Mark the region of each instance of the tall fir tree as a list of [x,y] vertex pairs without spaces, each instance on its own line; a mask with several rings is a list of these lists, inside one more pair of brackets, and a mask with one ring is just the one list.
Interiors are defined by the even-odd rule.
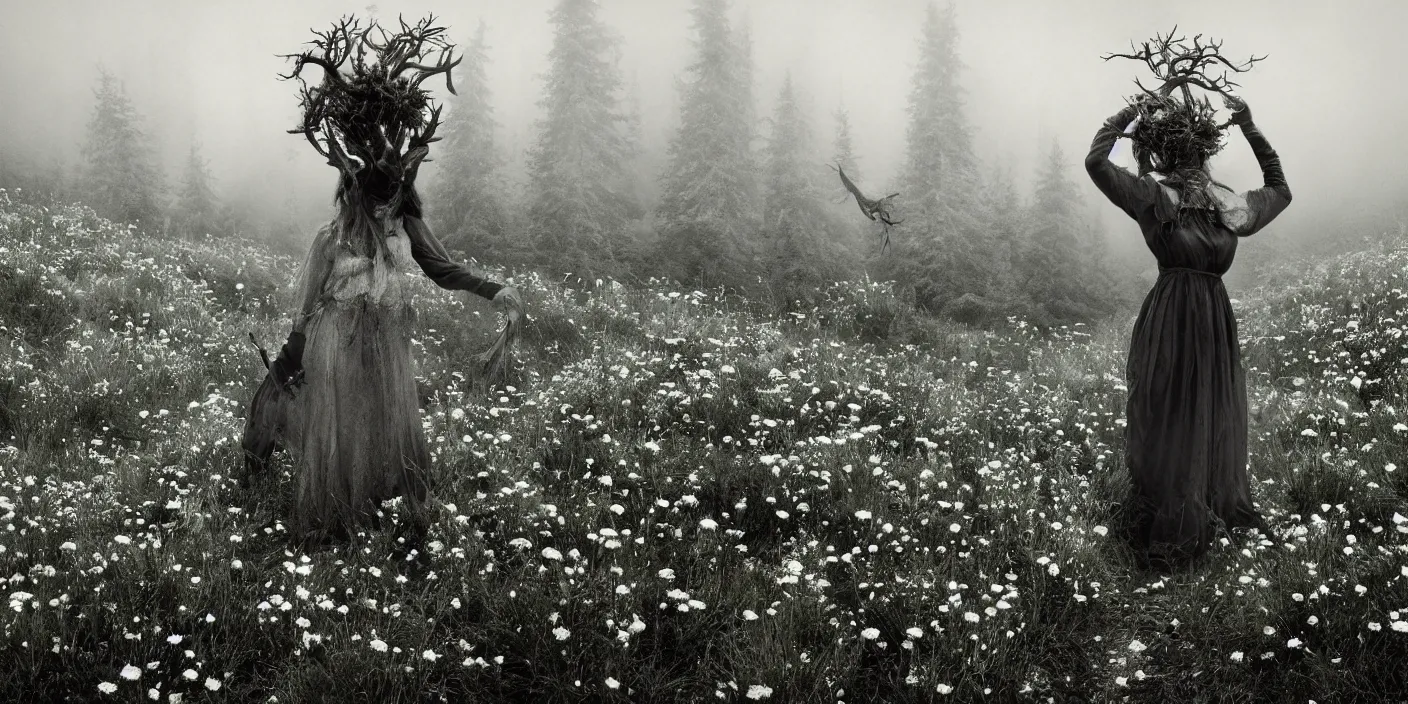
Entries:
[[751,146],[753,137],[752,66],[746,38],[731,31],[725,0],[696,0],[692,9],[695,59],[686,69],[688,77],[682,84],[680,128],[671,142],[659,213],[662,235],[657,258],[682,280],[705,286],[746,284],[752,274],[754,247],[749,235],[755,229],[756,171]]
[[1018,259],[1022,285],[1036,305],[1037,322],[1048,325],[1092,321],[1105,311],[1098,268],[1089,260],[1092,248],[1088,223],[1077,186],[1071,176],[1071,166],[1058,142],[1054,142],[1037,176],[1030,220],[1030,231]]
[[103,216],[120,221],[155,226],[161,219],[160,197],[164,189],[161,173],[156,166],[148,136],[142,129],[140,116],[133,106],[121,83],[105,70],[100,70],[94,110],[87,126],[87,134],[83,149],[85,164],[82,187],[87,201]]
[[633,70],[625,100],[628,123],[628,133],[637,149],[634,165],[637,198],[642,208],[643,216],[658,208],[661,194],[661,186],[658,174],[664,169],[666,156],[664,146],[657,146],[644,138],[642,129],[643,121],[643,113],[640,83]]
[[629,148],[625,168],[627,175],[625,187],[630,207],[630,226],[621,234],[616,251],[618,273],[636,280],[658,274],[650,260],[650,251],[657,238],[651,216],[658,204],[659,186],[652,174],[658,173],[660,166],[657,152],[645,149],[639,82],[634,69],[626,85],[623,101],[624,127]]
[[[849,178],[858,183],[861,176],[854,150],[848,111],[844,106],[839,106],[834,115],[836,126],[836,132],[833,144],[833,162],[846,171]],[[840,185],[837,178],[837,188],[845,192],[844,186]]]
[[1086,206],[1080,214],[1080,232],[1079,257],[1086,273],[1083,279],[1087,296],[1094,311],[1099,315],[1108,315],[1133,302],[1138,301],[1138,292],[1125,285],[1100,212],[1095,203],[1086,202]]
[[643,216],[643,206],[649,190],[649,185],[638,167],[645,154],[642,127],[642,110],[640,100],[640,87],[634,71],[623,98],[623,127],[626,138],[628,164],[627,169],[629,185],[633,196],[632,205],[641,209],[632,213],[633,217]]
[[[761,170],[762,162],[760,151],[762,136],[760,130],[755,78],[756,72],[752,26],[746,13],[737,22],[733,31],[735,59],[738,67],[739,79],[735,86],[736,99],[743,107],[744,131],[746,135],[748,178],[745,183],[749,189],[747,193],[748,202],[755,211],[761,206],[762,194]],[[756,218],[752,218],[749,225],[756,231],[760,221]]]
[[979,204],[983,210],[982,219],[991,242],[992,255],[997,263],[994,267],[994,280],[988,290],[988,295],[994,307],[1004,314],[1026,315],[1030,307],[1028,294],[1021,286],[1014,266],[1030,231],[1029,219],[1030,215],[1019,194],[1010,168],[1000,167],[989,171],[979,194]]
[[631,218],[636,209],[627,161],[635,154],[630,143],[628,120],[619,107],[621,86],[616,49],[619,40],[598,17],[599,7],[595,0],[559,0],[549,16],[555,31],[549,62],[537,140],[529,155],[529,240],[542,263],[557,272],[570,272],[585,277],[618,274],[616,260]]
[[903,231],[895,235],[895,256],[885,260],[888,270],[915,291],[917,303],[931,309],[949,310],[954,304],[982,308],[986,297],[994,296],[994,273],[1002,268],[976,203],[979,180],[969,124],[966,119],[959,76],[962,65],[957,51],[958,29],[952,4],[941,10],[930,4],[921,29],[920,55],[908,104],[907,155],[900,181],[896,212],[905,220]]
[[905,195],[905,208],[926,219],[936,219],[958,206],[974,186],[975,174],[970,128],[963,114],[963,103],[959,74],[962,65],[957,52],[958,31],[953,7],[949,4],[942,12],[930,3],[921,29],[920,58],[914,78],[908,105],[909,123],[906,130],[907,152],[901,180]]
[[[840,180],[837,173],[827,168],[824,175],[826,185],[822,192],[826,194],[831,205],[830,213],[833,224],[831,230],[836,233],[841,245],[852,261],[863,261],[874,253],[867,248],[868,236],[874,224],[860,216],[853,197]],[[838,107],[833,115],[836,130],[832,145],[832,163],[843,169],[852,181],[859,184],[862,177],[854,147],[848,110],[843,105]],[[853,276],[857,273],[853,271],[848,274]]]
[[224,235],[222,220],[224,213],[212,188],[208,161],[202,156],[199,144],[192,143],[182,177],[180,190],[173,205],[171,216],[172,225],[179,236],[198,238],[207,234]]
[[758,105],[755,93],[756,85],[756,70],[752,24],[746,14],[737,20],[733,35],[733,50],[738,72],[738,79],[735,85],[736,99],[741,104],[750,146],[750,153],[756,155],[751,149],[761,137],[757,128],[758,116],[757,109]]
[[500,261],[521,256],[524,243],[512,241],[498,171],[503,162],[495,140],[496,127],[487,77],[488,51],[485,23],[481,20],[471,41],[464,46],[461,63],[454,71],[458,94],[449,104],[441,143],[435,157],[437,169],[427,194],[427,216],[448,247],[461,250],[474,257]]
[[790,73],[785,76],[771,121],[772,131],[764,151],[764,213],[763,234],[766,244],[764,261],[771,281],[792,299],[800,292],[811,291],[836,275],[841,253],[832,237],[818,181],[817,161],[812,155],[812,136],[794,91]]

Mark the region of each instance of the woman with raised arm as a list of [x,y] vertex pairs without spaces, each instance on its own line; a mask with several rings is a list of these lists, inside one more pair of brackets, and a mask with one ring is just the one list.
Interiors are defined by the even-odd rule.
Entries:
[[[1211,179],[1207,160],[1217,150],[1219,131],[1211,112],[1167,97],[1176,84],[1168,83],[1157,96],[1145,96],[1107,120],[1096,135],[1085,164],[1092,179],[1109,200],[1137,222],[1159,266],[1159,277],[1144,301],[1132,333],[1126,372],[1127,388],[1126,464],[1132,481],[1132,496],[1125,509],[1132,541],[1148,565],[1162,570],[1204,554],[1219,529],[1264,526],[1251,500],[1247,440],[1247,395],[1235,317],[1221,277],[1232,265],[1239,239],[1259,232],[1292,201],[1277,154],[1254,124],[1245,102],[1234,98],[1225,99],[1260,165],[1264,186],[1239,195]],[[1111,162],[1108,155],[1122,136],[1131,137],[1141,173],[1137,176]]]
[[[424,223],[414,181],[439,121],[439,109],[431,107],[420,80],[452,68],[451,49],[428,19],[379,45],[352,20],[344,20],[314,43],[323,53],[296,55],[295,77],[306,64],[321,66],[325,75],[322,85],[304,89],[304,122],[299,131],[339,170],[335,219],[319,231],[298,279],[298,307],[289,337],[253,399],[243,441],[248,471],[262,469],[277,446],[288,446],[301,470],[294,521],[295,534],[311,542],[346,537],[363,525],[374,524],[381,501],[402,496],[417,534],[427,526],[429,452],[422,428],[411,347],[415,315],[411,274],[422,273],[443,288],[467,291],[492,301],[506,313],[509,321],[489,355],[491,366],[500,366],[519,324],[523,304],[516,290],[476,276],[454,261]],[[438,50],[442,61],[430,68],[420,54]],[[358,50],[347,75],[338,70]],[[364,54],[377,63],[363,63]]]

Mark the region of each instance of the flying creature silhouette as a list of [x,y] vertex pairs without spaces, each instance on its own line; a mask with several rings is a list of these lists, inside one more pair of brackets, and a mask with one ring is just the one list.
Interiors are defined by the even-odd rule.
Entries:
[[882,249],[882,253],[888,248],[890,227],[901,224],[904,220],[893,220],[889,210],[889,202],[900,193],[894,193],[877,200],[872,200],[863,195],[853,182],[849,179],[842,168],[838,165],[829,165],[838,173],[844,186],[854,197],[863,214],[871,221],[880,221],[884,227],[885,240]]

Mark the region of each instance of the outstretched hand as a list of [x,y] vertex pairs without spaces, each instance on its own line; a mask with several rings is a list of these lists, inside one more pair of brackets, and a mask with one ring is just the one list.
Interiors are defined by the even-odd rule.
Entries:
[[523,301],[520,293],[513,286],[505,286],[496,293],[492,301],[496,308],[504,313],[512,321],[517,321],[521,318],[523,311]]
[[476,358],[483,364],[484,379],[491,385],[501,383],[505,378],[511,362],[512,349],[521,332],[523,324],[523,302],[520,293],[512,286],[503,286],[492,299],[494,306],[505,314],[507,321],[491,348]]

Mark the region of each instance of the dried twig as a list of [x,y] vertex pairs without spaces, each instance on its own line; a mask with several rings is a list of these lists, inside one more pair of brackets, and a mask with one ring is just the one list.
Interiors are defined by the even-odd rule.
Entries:
[[[1218,124],[1215,119],[1215,109],[1207,97],[1195,99],[1188,87],[1193,86],[1234,99],[1232,90],[1240,86],[1228,76],[1247,72],[1266,57],[1252,55],[1246,62],[1236,63],[1222,55],[1222,41],[1203,40],[1203,34],[1195,35],[1191,41],[1177,35],[1178,29],[1176,25],[1167,35],[1160,34],[1136,47],[1132,41],[1130,53],[1110,53],[1101,58],[1106,61],[1118,58],[1141,61],[1163,85],[1157,90],[1150,90],[1136,78],[1135,83],[1142,93],[1131,102],[1137,106],[1140,119],[1138,130],[1131,136],[1144,168],[1156,167],[1195,180],[1203,178],[1198,175],[1206,159],[1222,148],[1223,131],[1232,123]],[[1175,88],[1179,88],[1184,100],[1179,101],[1168,94]]]
[[523,320],[522,315],[509,315],[503,328],[490,349],[476,357],[482,365],[484,383],[488,386],[493,386],[501,383],[506,379],[512,359],[512,351],[521,335]]
[[[1228,78],[1228,71],[1245,74],[1254,64],[1268,57],[1252,55],[1246,62],[1238,64],[1227,59],[1221,52],[1222,42],[1214,40],[1203,41],[1201,34],[1193,36],[1191,47],[1184,37],[1174,37],[1178,30],[1176,25],[1168,35],[1157,34],[1152,42],[1146,41],[1137,49],[1131,41],[1131,53],[1108,53],[1101,58],[1106,61],[1117,58],[1143,61],[1156,78],[1165,82],[1180,79],[1187,85],[1194,85],[1208,91],[1230,96],[1232,89],[1241,86]],[[1152,95],[1157,93],[1145,87],[1136,78],[1135,83],[1144,93]],[[1208,72],[1219,67],[1223,68],[1220,75],[1211,76]]]
[[894,193],[877,200],[872,200],[863,195],[856,185],[851,181],[840,166],[828,164],[834,170],[838,172],[843,185],[855,199],[862,213],[872,221],[880,221],[883,225],[883,230],[885,237],[882,247],[882,254],[888,249],[890,238],[890,227],[900,225],[904,220],[893,220],[889,208],[889,203],[900,193]]

